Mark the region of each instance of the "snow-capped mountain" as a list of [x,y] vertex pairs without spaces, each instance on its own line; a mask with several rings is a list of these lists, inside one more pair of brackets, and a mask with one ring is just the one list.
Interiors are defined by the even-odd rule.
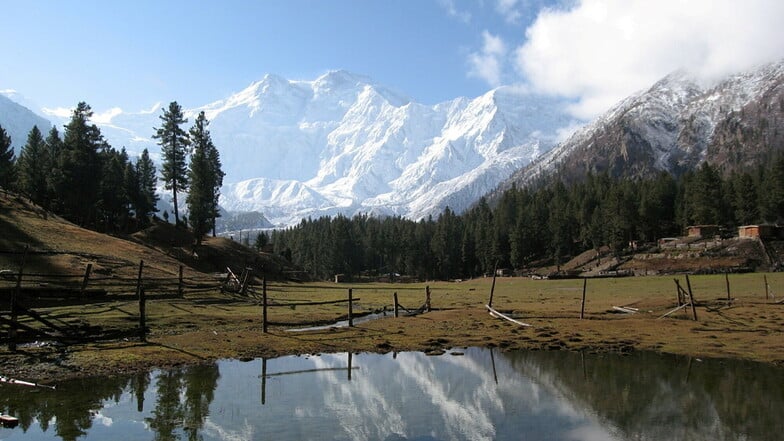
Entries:
[[28,135],[33,126],[37,125],[44,137],[51,128],[52,124],[44,118],[38,115],[28,108],[18,103],[21,99],[16,93],[10,92],[0,93],[0,125],[7,133],[11,138],[11,143],[17,157],[19,154],[22,146],[26,144]]
[[595,121],[574,133],[571,137],[515,174],[501,188],[529,183],[538,178],[557,171],[567,179],[583,177],[587,172],[607,172],[614,176],[646,176],[663,170],[677,174],[695,167],[705,161],[719,165],[727,171],[759,164],[768,158],[772,151],[784,149],[784,60],[728,77],[712,84],[704,85],[685,72],[676,72],[659,81],[649,89],[627,98]]
[[[419,104],[364,77],[343,71],[332,71],[312,81],[293,81],[270,75],[226,99],[185,111],[191,122],[202,109],[207,114],[214,142],[220,151],[226,178],[219,204],[229,212],[261,212],[275,225],[291,225],[308,216],[366,213],[403,216],[415,219],[438,214],[447,206],[459,212],[553,145],[558,129],[572,123],[559,100],[524,94],[510,88],[498,88],[474,99],[461,98],[435,105]],[[106,138],[114,147],[126,146],[132,153],[148,147],[153,154],[159,150],[149,137],[159,122],[160,108],[141,113],[118,115],[107,124],[99,124]]]

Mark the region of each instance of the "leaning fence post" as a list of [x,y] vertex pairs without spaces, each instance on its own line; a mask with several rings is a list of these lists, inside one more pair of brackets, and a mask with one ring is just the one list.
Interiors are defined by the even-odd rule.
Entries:
[[180,298],[184,298],[183,281],[183,265],[179,265],[178,284],[178,295]]
[[582,295],[581,308],[580,315],[580,319],[583,319],[584,317],[585,302],[586,298],[587,278],[584,278],[583,288]]
[[252,268],[248,267],[249,268],[246,268],[245,276],[242,283],[241,293],[242,295],[246,295],[248,287],[251,281],[252,277],[252,272],[253,272]]
[[689,277],[690,276],[686,275],[686,279],[688,291],[689,294],[691,307],[693,315],[693,320],[698,321],[696,310],[695,299],[694,299],[692,290]]
[[263,333],[267,333],[268,328],[267,305],[267,289],[266,276],[262,280],[262,316],[263,324],[262,329]]
[[[491,307],[492,307],[492,305],[494,293],[496,283],[497,269],[496,269],[495,268],[493,275],[492,284],[491,286],[490,297],[487,305]],[[497,268],[497,264],[496,263],[496,268]]]
[[399,309],[398,296],[397,292],[394,292],[393,296],[394,306],[394,316],[396,319],[399,315]]
[[353,327],[353,293],[351,288],[349,288],[348,291],[348,325],[349,327]]
[[91,274],[92,267],[92,263],[88,263],[85,272],[81,286],[80,291],[80,297],[84,296],[87,286],[88,286],[89,278]]
[[432,311],[431,310],[431,293],[429,285],[427,286],[426,287],[426,293],[425,310],[428,312]]

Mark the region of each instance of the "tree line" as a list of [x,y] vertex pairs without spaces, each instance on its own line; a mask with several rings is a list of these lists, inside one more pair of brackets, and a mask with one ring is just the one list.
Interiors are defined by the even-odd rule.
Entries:
[[492,206],[485,198],[460,216],[448,208],[436,219],[413,221],[397,217],[380,218],[364,215],[349,218],[344,216],[305,219],[295,227],[272,232],[269,238],[275,250],[316,277],[326,279],[336,274],[357,275],[405,274],[420,279],[457,279],[491,274],[495,267],[521,269],[535,265],[549,264],[558,265],[586,250],[607,246],[619,256],[634,242],[654,242],[661,237],[680,236],[688,225],[720,225],[730,232],[742,224],[784,222],[784,154],[753,171],[724,174],[715,166],[705,163],[696,170],[677,176],[663,172],[654,177],[645,179],[612,178],[607,174],[590,174],[579,182],[565,183],[558,175],[533,187],[508,189]]
[[[37,126],[32,127],[17,159],[11,146],[11,140],[6,131],[0,126],[0,187],[16,191],[26,196],[35,203],[81,226],[111,233],[132,231],[149,226],[151,216],[158,212],[156,186],[159,178],[157,169],[146,148],[133,162],[123,146],[119,151],[108,144],[98,127],[89,120],[93,117],[92,107],[81,101],[73,111],[62,136],[55,125],[45,137]],[[190,225],[199,241],[211,228],[214,234],[215,218],[219,216],[218,197],[224,174],[222,170],[218,151],[211,139],[205,114],[201,112],[188,132],[181,127],[188,122],[176,101],[163,110],[160,127],[154,129],[153,137],[161,147],[162,167],[160,177],[167,190],[171,190],[176,224],[181,226],[177,197],[178,193],[188,191],[187,202]]]

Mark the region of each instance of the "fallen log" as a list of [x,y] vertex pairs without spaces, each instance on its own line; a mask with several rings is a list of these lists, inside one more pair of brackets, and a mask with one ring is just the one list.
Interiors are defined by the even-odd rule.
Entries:
[[485,305],[487,309],[488,309],[491,316],[498,318],[504,319],[524,327],[529,327],[532,325],[525,323],[521,322],[506,315],[496,310],[489,305]]

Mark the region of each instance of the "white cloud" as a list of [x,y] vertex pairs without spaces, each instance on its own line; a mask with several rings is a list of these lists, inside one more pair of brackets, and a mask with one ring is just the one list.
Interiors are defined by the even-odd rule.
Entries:
[[151,114],[155,113],[161,108],[161,104],[160,102],[156,102],[149,110],[142,110],[138,113],[143,114]]
[[709,80],[784,57],[784,27],[780,24],[784,13],[784,3],[780,0],[659,0],[583,0],[569,10],[544,9],[526,32],[526,43],[516,50],[516,68],[537,91],[576,98],[577,102],[572,108],[574,115],[583,118],[595,117],[626,96],[651,85],[660,78],[677,69],[685,69]]
[[501,84],[504,61],[507,54],[507,50],[506,45],[500,37],[492,35],[487,31],[483,31],[482,35],[483,39],[483,46],[481,51],[469,54],[468,59],[470,67],[469,75],[482,79],[495,88]]
[[92,115],[91,121],[96,124],[110,124],[112,119],[116,116],[123,113],[122,109],[118,107],[115,107],[101,113],[93,112],[93,117]]
[[457,19],[462,22],[466,23],[470,22],[471,18],[470,12],[458,9],[455,3],[455,0],[438,0],[441,7],[445,9],[448,15]]
[[[93,116],[89,119],[96,124],[110,124],[113,118],[123,113],[122,109],[118,107],[115,107],[100,113],[93,111]],[[45,115],[60,118],[69,118],[72,116],[74,108],[61,107],[51,108],[44,107],[42,111]]]
[[506,21],[510,23],[516,23],[520,20],[521,16],[521,12],[518,8],[518,0],[497,0],[496,7],[496,11],[503,16]]
[[61,107],[51,108],[44,107],[42,110],[43,113],[48,116],[52,116],[60,118],[68,118],[71,116],[74,109],[72,108]]

